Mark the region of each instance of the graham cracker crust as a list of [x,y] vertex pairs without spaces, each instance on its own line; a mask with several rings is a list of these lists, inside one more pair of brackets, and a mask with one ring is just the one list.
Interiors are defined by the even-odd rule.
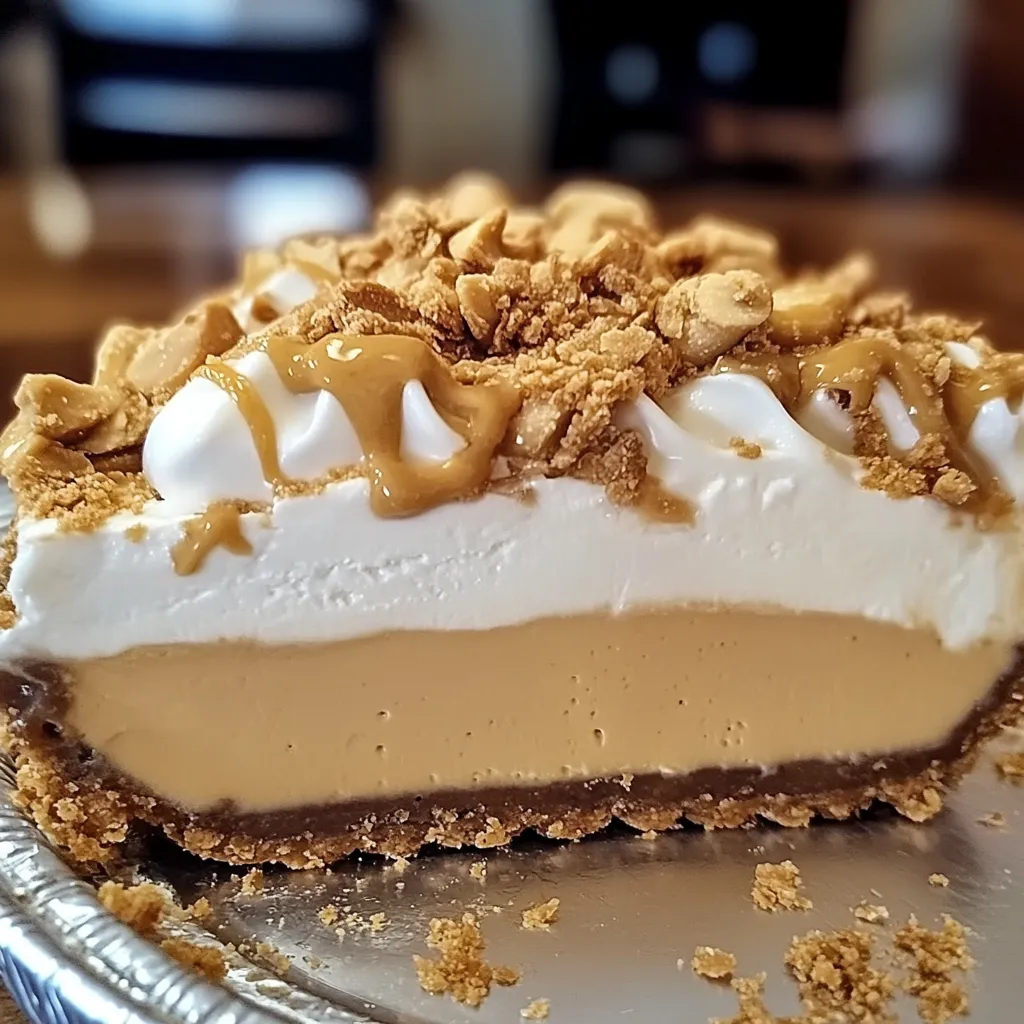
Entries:
[[855,762],[794,761],[765,772],[758,768],[704,769],[678,777],[657,774],[560,781],[537,787],[494,787],[465,791],[424,792],[403,797],[294,808],[268,813],[244,813],[228,807],[194,815],[145,790],[64,731],[60,723],[65,697],[58,667],[37,664],[18,676],[0,672],[0,685],[7,707],[0,725],[0,741],[15,761],[17,772],[16,800],[50,838],[80,862],[109,862],[135,825],[159,829],[192,854],[234,864],[278,863],[297,869],[322,866],[359,851],[404,858],[427,846],[487,848],[505,845],[527,830],[557,840],[575,840],[603,829],[616,820],[643,832],[669,830],[689,821],[708,829],[748,827],[762,819],[788,827],[807,826],[813,818],[846,819],[880,801],[916,823],[928,820],[941,810],[944,793],[972,768],[984,742],[1021,718],[1024,707],[1024,645],[1017,647],[1013,663],[994,684],[988,696],[939,747]]

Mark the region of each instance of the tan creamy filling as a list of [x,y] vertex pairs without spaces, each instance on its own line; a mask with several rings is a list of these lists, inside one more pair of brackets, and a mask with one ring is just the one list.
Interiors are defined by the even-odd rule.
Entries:
[[339,643],[279,646],[237,643],[140,648],[115,657],[75,663],[70,723],[94,749],[163,797],[197,811],[227,799],[250,811],[386,795],[652,772],[684,773],[701,768],[777,764],[793,760],[866,757],[938,745],[984,696],[1010,660],[1008,645],[985,644],[963,652],[948,651],[931,633],[827,614],[681,609],[616,615],[600,614],[545,620],[485,631],[396,632]]

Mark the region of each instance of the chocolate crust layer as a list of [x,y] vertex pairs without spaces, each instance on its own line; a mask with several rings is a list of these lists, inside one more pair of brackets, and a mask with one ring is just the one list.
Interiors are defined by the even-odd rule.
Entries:
[[790,827],[807,825],[815,816],[844,820],[879,800],[914,821],[926,821],[942,808],[942,794],[971,768],[984,741],[1019,719],[1024,711],[1024,646],[1017,646],[1012,664],[995,682],[988,695],[940,746],[857,761],[795,760],[765,772],[757,768],[704,769],[678,776],[654,774],[556,782],[537,787],[486,787],[469,792],[448,790],[259,813],[241,812],[229,805],[194,815],[148,791],[80,742],[62,723],[68,698],[61,668],[47,663],[23,666],[18,674],[0,671],[0,697],[5,706],[1,739],[17,765],[17,800],[51,838],[82,862],[109,862],[136,824],[154,826],[194,855],[239,864],[278,862],[293,868],[321,866],[358,851],[406,857],[428,844],[485,848],[504,845],[527,829],[553,839],[576,839],[602,829],[616,819],[640,830],[666,830],[688,821],[710,828],[747,826],[762,818]]

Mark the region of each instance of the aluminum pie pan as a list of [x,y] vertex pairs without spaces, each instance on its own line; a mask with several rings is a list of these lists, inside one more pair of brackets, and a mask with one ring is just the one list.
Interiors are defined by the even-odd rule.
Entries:
[[[245,871],[201,861],[158,839],[134,851],[137,873],[172,887],[184,904],[206,895],[214,909],[209,933],[190,923],[180,928],[224,952],[231,968],[223,987],[206,983],[116,920],[98,904],[92,885],[75,875],[13,801],[13,773],[9,762],[0,758],[0,974],[20,1007],[38,1024],[122,1022],[126,1024],[268,1024],[279,1021],[400,1024],[511,1021],[535,997],[551,999],[551,1020],[601,1024],[641,1015],[645,1020],[698,1022],[736,1012],[729,989],[696,978],[686,965],[695,945],[716,945],[736,953],[742,972],[768,971],[767,1002],[778,1015],[799,1011],[795,990],[783,968],[783,953],[794,933],[850,926],[852,906],[863,900],[886,904],[897,923],[914,913],[928,925],[948,912],[969,927],[978,967],[969,976],[974,1022],[997,1024],[1017,1020],[1024,982],[1018,961],[1024,935],[1024,788],[999,780],[986,757],[931,824],[917,825],[884,811],[856,821],[791,830],[775,827],[708,833],[692,828],[646,840],[624,830],[570,844],[524,840],[502,850],[427,853],[398,868],[373,857],[345,861],[326,871],[267,871],[262,892],[245,896],[238,882]],[[523,971],[518,986],[494,991],[478,1011],[421,991],[412,966],[433,916],[457,917],[467,909],[479,915],[491,962],[509,964]],[[807,913],[764,914],[751,905],[750,886],[755,864],[789,858],[799,864],[815,908]],[[284,980],[230,950],[245,941],[269,943],[292,961]],[[561,917],[548,933],[520,929],[520,910],[555,895],[561,900]],[[343,940],[319,921],[318,911],[328,903],[338,908],[347,933]],[[987,828],[979,819],[998,810],[1006,819],[1006,828]],[[900,1020],[918,1020],[911,1002],[899,1002]],[[373,914],[385,915],[379,932],[365,926]],[[948,888],[928,884],[935,872],[949,878]]]
[[[140,872],[175,889],[185,903],[205,894],[213,906],[216,937],[202,934],[207,944],[266,940],[293,960],[285,981],[234,956],[225,988],[203,982],[102,910],[89,883],[76,877],[11,801],[12,775],[9,764],[0,765],[0,974],[30,1019],[44,1023],[97,1021],[268,1024],[272,1022],[483,1022],[516,1020],[519,1009],[537,996],[551,999],[551,1020],[618,1021],[638,1013],[651,1020],[701,1021],[734,1012],[730,992],[676,967],[699,944],[717,945],[735,952],[744,971],[768,970],[768,1001],[777,1014],[797,1011],[794,988],[782,968],[783,952],[792,934],[850,925],[850,907],[865,899],[887,905],[896,923],[914,913],[926,924],[949,912],[969,927],[978,967],[969,977],[976,1022],[1009,1022],[1024,992],[1018,957],[1024,932],[1024,789],[1001,781],[987,762],[971,775],[935,822],[919,826],[886,812],[844,824],[819,824],[798,831],[774,827],[713,833],[685,830],[648,841],[623,831],[573,844],[526,840],[506,850],[430,853],[396,868],[373,858],[341,862],[330,871],[266,871],[264,891],[248,897],[239,884],[243,871],[200,861],[160,841],[140,853]],[[420,991],[411,962],[434,916],[459,916],[465,909],[479,913],[490,959],[523,970],[519,986],[496,990],[477,1012]],[[749,895],[754,864],[789,858],[801,867],[813,911],[768,915],[753,908]],[[351,909],[362,923],[381,912],[387,920],[379,934],[355,926],[342,941],[316,915],[327,903]],[[561,917],[547,934],[520,929],[519,910],[556,894],[561,900]],[[978,818],[997,810],[1006,817],[1007,828],[987,828]],[[948,889],[927,881],[934,872],[949,877]],[[469,868],[482,860],[487,868],[482,881]],[[918,1019],[908,1003],[899,1019]]]

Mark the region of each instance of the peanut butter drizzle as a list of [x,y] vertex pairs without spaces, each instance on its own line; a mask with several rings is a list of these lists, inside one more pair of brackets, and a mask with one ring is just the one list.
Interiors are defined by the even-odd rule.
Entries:
[[696,521],[696,507],[688,500],[668,491],[657,477],[648,474],[641,485],[638,499],[634,506],[644,517],[658,522],[691,525]]
[[184,526],[184,536],[172,549],[172,559],[175,571],[178,575],[189,575],[201,568],[210,552],[217,546],[222,546],[233,554],[247,555],[252,553],[252,547],[242,532],[240,523],[241,511],[234,505],[219,502],[213,504],[201,515],[186,522]]
[[1024,396],[1024,356],[1018,353],[1000,353],[992,357],[990,364],[972,368],[954,364],[944,391],[944,400],[947,413],[962,437],[966,437],[982,405],[992,400],[1002,398],[1011,403],[1019,402]]
[[[281,336],[270,338],[266,351],[285,386],[295,394],[325,389],[341,403],[364,451],[363,464],[370,482],[372,510],[381,517],[408,516],[474,493],[489,480],[494,453],[522,399],[517,388],[500,380],[480,385],[461,385],[454,380],[446,364],[420,339],[401,335],[355,336],[332,334],[311,345],[299,337]],[[403,388],[411,380],[420,380],[442,418],[466,440],[466,447],[441,464],[407,462],[401,458]],[[213,363],[215,372],[202,374],[229,391],[248,422],[267,481],[274,485],[285,480],[279,465],[273,422],[255,388],[237,385],[240,376]]]
[[1024,367],[1015,369],[1013,377],[991,372],[967,371],[967,380],[937,393],[914,358],[897,341],[874,337],[850,339],[801,357],[790,354],[758,353],[722,359],[715,370],[750,373],[766,383],[791,413],[819,390],[838,390],[849,395],[851,413],[864,412],[870,407],[879,377],[886,376],[895,386],[919,435],[936,435],[942,440],[950,465],[967,473],[978,487],[977,498],[967,503],[975,507],[1000,493],[999,484],[980,460],[971,457],[965,446],[968,432],[980,406],[1002,392],[1024,390]]
[[277,450],[275,425],[267,407],[258,391],[248,378],[220,360],[205,363],[195,375],[209,380],[225,391],[238,407],[249,427],[259,457],[264,478],[271,484],[283,483],[287,480],[280,466]]

